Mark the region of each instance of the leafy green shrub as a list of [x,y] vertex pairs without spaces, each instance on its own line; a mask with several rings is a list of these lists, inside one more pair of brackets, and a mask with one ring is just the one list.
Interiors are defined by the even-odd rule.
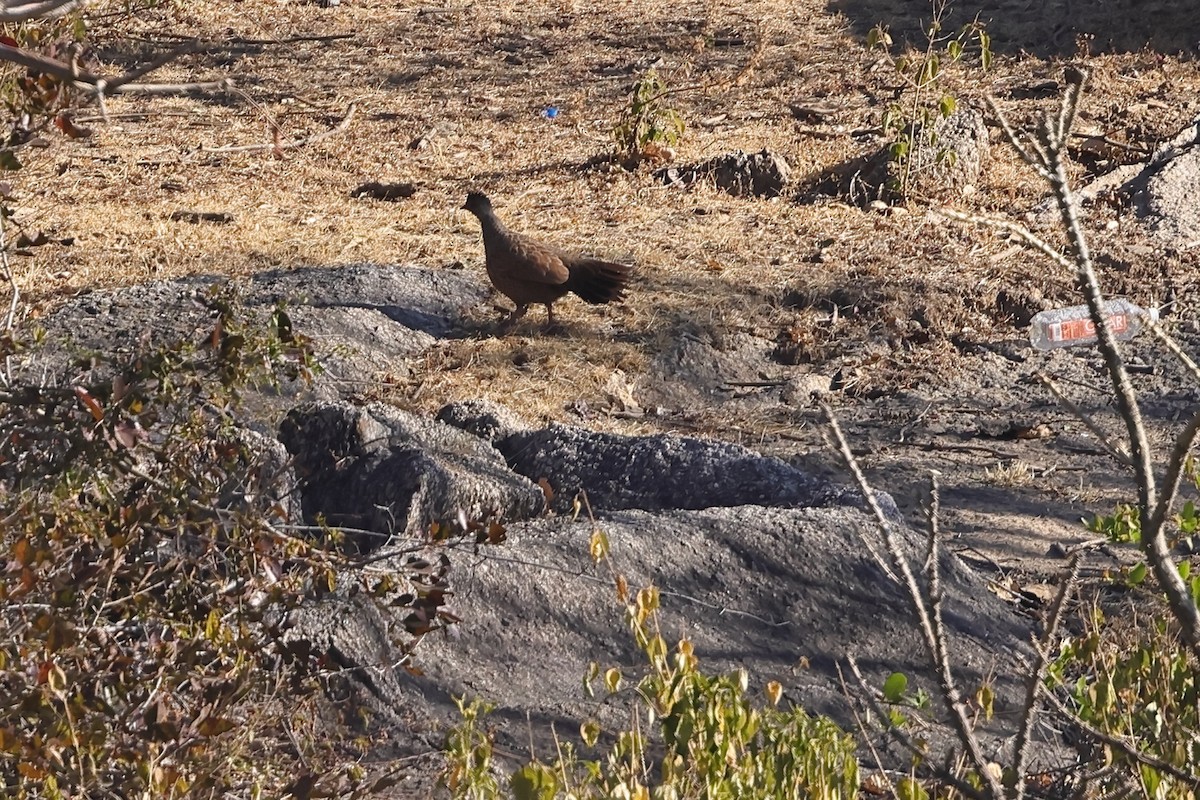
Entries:
[[[1139,784],[1144,797],[1194,799],[1196,790],[1194,776],[1200,764],[1200,674],[1177,633],[1160,615],[1130,631],[1126,622],[1110,623],[1098,608],[1089,615],[1084,633],[1065,640],[1047,675],[1048,686],[1065,691],[1071,710],[1086,724],[1137,751],[1141,758],[1094,735],[1080,737],[1085,744],[1085,762],[1098,762],[1108,767],[1100,772],[1096,787],[1105,793]],[[1154,599],[1142,606],[1160,603]]]
[[887,190],[901,197],[909,195],[916,170],[954,157],[954,152],[938,146],[937,123],[948,118],[958,110],[958,100],[946,87],[943,77],[943,64],[960,62],[973,44],[978,49],[980,69],[986,72],[991,64],[990,37],[981,23],[975,21],[960,28],[956,34],[943,34],[942,24],[946,3],[935,0],[933,19],[925,31],[926,45],[924,52],[892,55],[893,40],[884,26],[877,26],[868,34],[868,48],[882,52],[905,84],[900,97],[885,110],[882,117],[883,134],[890,140],[889,153],[895,168],[889,174]]
[[[600,759],[584,759],[570,743],[562,742],[554,762],[531,761],[511,775],[506,793],[492,774],[490,738],[480,722],[488,707],[479,702],[459,703],[465,721],[450,734],[445,780],[457,800],[487,800],[505,796],[523,800],[552,800],[556,798],[658,798],[676,800],[695,798],[855,798],[860,787],[854,740],[828,718],[809,716],[800,706],[783,706],[781,685],[771,681],[765,689],[766,703],[748,696],[748,676],[742,669],[719,677],[704,673],[688,639],[670,648],[658,629],[659,592],[651,586],[630,597],[624,579],[617,577],[617,592],[635,641],[648,666],[648,673],[636,684],[634,718],[649,720],[654,736],[638,725],[606,735],[594,720],[582,723],[579,734],[587,748],[596,750],[602,738],[612,741]],[[623,678],[619,670],[592,665],[583,683],[590,697],[598,680],[610,695],[622,690]],[[602,532],[593,535],[592,553],[606,559],[609,545]]]
[[[204,341],[173,343],[118,364],[100,355],[88,359],[85,382],[61,387],[11,382],[0,390],[0,621],[0,784],[6,797],[215,797],[362,789],[360,768],[337,749],[339,731],[317,716],[322,652],[288,635],[283,611],[333,590],[349,561],[335,548],[327,549],[289,527],[276,473],[262,440],[234,425],[232,413],[244,388],[307,375],[314,367],[306,341],[294,333],[282,307],[265,320],[244,320],[233,296],[216,291],[204,298],[214,317]],[[14,355],[21,346],[11,336],[0,343],[0,355]]]
[[664,101],[671,92],[656,70],[651,68],[637,80],[631,88],[629,103],[612,131],[620,156],[637,160],[668,160],[666,148],[673,147],[684,133],[685,124],[679,112]]

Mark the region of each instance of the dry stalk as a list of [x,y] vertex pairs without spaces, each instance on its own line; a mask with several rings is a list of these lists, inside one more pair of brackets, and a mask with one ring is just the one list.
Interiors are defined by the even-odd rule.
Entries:
[[352,102],[343,118],[334,128],[305,137],[289,141],[279,141],[247,145],[227,146],[212,148],[202,147],[200,151],[212,153],[250,152],[264,150],[279,151],[298,148],[324,140],[347,130],[354,118],[356,111],[356,105]]
[[[1015,130],[993,100],[989,102],[1012,147],[1051,187],[1072,253],[1068,263],[1084,296],[1097,334],[1098,347],[1109,375],[1121,419],[1125,424],[1137,489],[1142,549],[1194,656],[1200,659],[1200,610],[1192,600],[1188,586],[1173,563],[1163,525],[1177,496],[1178,485],[1189,452],[1200,433],[1200,414],[1180,433],[1169,459],[1164,493],[1158,494],[1149,441],[1136,394],[1118,344],[1114,338],[1103,309],[1104,302],[1078,212],[1078,202],[1070,186],[1065,164],[1067,142],[1088,72],[1076,66],[1065,69],[1066,88],[1057,115],[1046,114],[1033,137]],[[943,211],[946,216],[1010,230],[1063,266],[1065,259],[1027,229],[1013,223]]]
[[3,279],[8,283],[11,293],[9,307],[5,315],[2,328],[3,332],[11,332],[14,326],[19,303],[20,294],[15,275],[11,267],[8,249],[6,219],[4,213],[0,213],[0,266],[3,270]]
[[1132,460],[1126,448],[1112,440],[1106,432],[1081,408],[1067,397],[1053,380],[1043,372],[1038,372],[1037,377],[1048,389],[1060,403],[1079,419],[1098,440],[1111,457],[1128,467],[1133,467]]
[[[848,686],[840,662],[836,666],[839,682],[843,695],[848,702],[856,725],[859,730],[876,766],[877,774],[881,776],[888,794],[892,796],[897,796],[897,789],[883,766],[882,760],[867,728],[867,724],[861,715]],[[860,688],[870,696],[869,690],[859,674]]]
[[1046,670],[1049,664],[1051,648],[1061,623],[1068,599],[1078,581],[1082,552],[1075,552],[1070,561],[1050,609],[1042,635],[1035,645],[1036,658],[1027,678],[1026,695],[1021,710],[1021,718],[1014,746],[1012,775],[1016,785],[1011,788],[1013,800],[1022,800],[1025,793],[1024,776],[1038,703],[1038,695],[1044,684]]
[[935,575],[930,585],[930,604],[927,603],[900,543],[851,451],[831,408],[825,403],[820,403],[822,410],[829,421],[841,453],[874,514],[893,568],[901,574],[903,586],[918,622],[929,655],[938,673],[940,693],[960,743],[986,790],[983,795],[998,800],[1005,796],[1002,785],[989,768],[980,743],[973,730],[965,703],[955,680],[948,654],[946,631],[941,623],[940,608],[940,580],[937,576],[936,545],[937,525],[932,523],[929,547],[931,555],[927,570]]

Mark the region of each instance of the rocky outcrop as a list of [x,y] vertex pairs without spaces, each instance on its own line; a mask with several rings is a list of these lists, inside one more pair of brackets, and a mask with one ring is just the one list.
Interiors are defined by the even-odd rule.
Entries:
[[[612,572],[588,558],[592,531],[603,530],[611,544],[612,567],[635,587],[653,583],[663,594],[663,633],[693,638],[698,655],[713,669],[744,666],[756,680],[781,679],[793,701],[851,723],[835,667],[848,654],[856,654],[873,681],[897,669],[934,687],[902,593],[873,557],[879,535],[858,494],[786,462],[728,442],[672,435],[625,436],[566,425],[535,426],[511,409],[477,400],[449,405],[433,419],[381,404],[352,403],[356,390],[385,370],[394,375],[440,339],[462,335],[461,309],[485,296],[479,281],[452,271],[356,266],[258,276],[245,287],[250,304],[265,309],[285,300],[297,332],[317,338],[331,369],[310,386],[299,382],[250,396],[239,424],[277,483],[289,531],[313,531],[325,523],[346,527],[352,550],[372,553],[372,568],[382,574],[417,576],[395,588],[395,607],[376,602],[349,577],[334,592],[288,614],[287,635],[299,651],[319,652],[338,678],[329,685],[347,718],[362,706],[387,730],[437,731],[452,717],[453,694],[483,695],[515,726],[500,739],[527,742],[526,719],[560,721],[588,716],[578,690],[582,669],[590,659],[636,671],[639,659],[612,591]],[[140,342],[191,339],[211,327],[211,315],[193,297],[213,281],[197,279],[76,297],[42,321],[58,348],[30,358],[63,375],[71,371],[71,349],[130,350]],[[947,620],[955,656],[969,681],[990,671],[1008,675],[1031,630],[953,555],[943,555]],[[445,598],[451,600],[457,634],[427,636],[418,653],[424,675],[409,674],[391,636],[395,631],[418,631]],[[908,551],[917,559],[923,544],[907,530],[887,495],[879,495]],[[429,531],[437,530],[488,534],[433,542]],[[1017,687],[1001,683],[999,706],[1016,696]],[[411,599],[431,590],[438,596],[416,609]],[[573,502],[586,493],[591,520]],[[600,711],[616,720],[619,702]],[[547,742],[548,725],[534,736]]]

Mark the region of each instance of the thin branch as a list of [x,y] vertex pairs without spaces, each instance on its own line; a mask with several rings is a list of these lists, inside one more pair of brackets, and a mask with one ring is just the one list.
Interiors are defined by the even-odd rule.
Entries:
[[1074,271],[1076,267],[1074,263],[1059,252],[1046,242],[1021,225],[1005,219],[981,215],[969,214],[945,207],[934,209],[935,213],[948,218],[994,228],[1007,231],[1017,236],[1050,258],[1061,267]]
[[1163,479],[1163,491],[1158,504],[1153,510],[1150,521],[1153,529],[1161,531],[1172,506],[1176,499],[1189,454],[1200,435],[1200,410],[1178,434],[1170,459],[1167,472]]
[[[843,695],[849,703],[852,715],[862,737],[862,741],[866,744],[877,768],[877,772],[882,778],[889,797],[898,797],[895,785],[887,774],[877,749],[856,704],[845,679],[841,664],[837,662],[836,667]],[[860,676],[860,686],[864,686],[862,690],[869,694],[869,690],[865,688]]]
[[1133,467],[1132,460],[1126,448],[1113,441],[1098,425],[1091,417],[1065,395],[1053,380],[1043,372],[1038,371],[1037,377],[1049,390],[1060,403],[1064,406],[1095,435],[1108,454],[1127,467]]
[[4,318],[3,328],[4,332],[11,332],[14,326],[20,297],[19,288],[9,260],[6,224],[7,220],[4,211],[0,209],[0,265],[3,269],[4,279],[9,285],[11,292],[11,296],[8,310]]
[[1165,348],[1179,360],[1197,382],[1200,382],[1200,367],[1161,326],[1158,322],[1151,320],[1146,320],[1146,325]]
[[212,153],[222,153],[247,152],[269,150],[284,150],[297,148],[318,142],[343,132],[349,127],[356,113],[356,103],[351,103],[344,118],[334,128],[306,137],[286,142],[217,147],[216,148],[202,147],[200,151]]
[[108,92],[116,94],[165,96],[198,93],[204,93],[226,91],[236,88],[236,84],[233,78],[226,77],[220,80],[184,83],[118,83],[115,88],[110,88]]
[[[865,501],[875,517],[877,524],[886,537],[890,529],[890,523],[884,513],[851,451],[832,409],[822,402],[821,406],[831,426],[839,451],[857,483]],[[860,535],[860,541],[878,567],[895,583],[900,584],[900,580],[892,569],[879,553],[872,542]]]
[[153,61],[135,68],[119,77],[107,80],[107,92],[112,93],[118,90],[121,86],[130,83],[166,65],[180,57],[203,50],[205,46],[197,40],[181,44]]
[[[986,101],[997,119],[1010,144],[1022,159],[1045,179],[1050,178],[1046,169],[1047,160],[1043,151],[1033,142],[1028,140],[1023,133],[1013,128],[993,97],[986,96]],[[1027,143],[1035,149],[1032,153],[1027,147]]]
[[1049,611],[1043,633],[1035,647],[1036,660],[1029,672],[1025,698],[1021,711],[1021,718],[1014,746],[1013,776],[1016,782],[1014,800],[1022,800],[1025,791],[1024,776],[1032,734],[1032,729],[1036,718],[1038,694],[1044,682],[1052,645],[1060,627],[1068,599],[1078,580],[1082,553],[1077,551],[1071,558]]
[[872,490],[852,454],[830,406],[823,402],[819,404],[830,424],[848,468],[854,476],[876,518],[893,567],[902,574],[904,588],[918,622],[930,658],[938,672],[941,695],[960,743],[965,750],[980,780],[984,782],[990,797],[999,800],[1005,796],[1002,785],[988,767],[988,760],[984,757],[980,743],[973,731],[966,707],[958,688],[946,652],[944,628],[939,632],[925,602],[920,588],[890,524],[879,505]]
[[[946,768],[935,766],[927,751],[918,745],[903,729],[889,724],[886,730],[899,744],[915,756],[915,763],[929,763],[939,778],[951,784],[959,791],[975,800],[987,800],[988,796]],[[847,662],[859,686],[863,696],[874,712],[882,720],[888,720],[889,716],[884,710],[862,674],[855,657],[847,656]],[[997,800],[1001,796],[992,796]]]
[[160,95],[227,90],[234,85],[230,78],[210,82],[142,84],[131,81],[165,65],[180,55],[202,49],[198,44],[175,50],[167,57],[158,59],[147,67],[141,67],[116,77],[107,78],[79,69],[77,65],[8,45],[0,44],[0,62],[14,63],[32,70],[51,75],[95,98],[105,116],[105,97],[112,94],[149,94]]
[[1055,693],[1043,688],[1042,692],[1061,715],[1077,726],[1090,736],[1118,750],[1134,761],[1168,775],[1192,787],[1200,784],[1200,775],[1187,772],[1172,764],[1142,751],[1134,744],[1121,737],[1105,732],[1080,717],[1071,709]]

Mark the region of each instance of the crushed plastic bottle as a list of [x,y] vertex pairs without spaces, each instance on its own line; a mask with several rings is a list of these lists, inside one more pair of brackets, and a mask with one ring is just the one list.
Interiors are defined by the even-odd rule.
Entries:
[[[1041,311],[1032,318],[1030,328],[1030,342],[1036,348],[1043,351],[1072,346],[1091,344],[1098,340],[1087,305]],[[1136,335],[1144,326],[1145,320],[1158,321],[1158,309],[1145,310],[1125,299],[1111,299],[1104,304],[1105,315],[1113,336],[1119,340],[1127,340]]]

